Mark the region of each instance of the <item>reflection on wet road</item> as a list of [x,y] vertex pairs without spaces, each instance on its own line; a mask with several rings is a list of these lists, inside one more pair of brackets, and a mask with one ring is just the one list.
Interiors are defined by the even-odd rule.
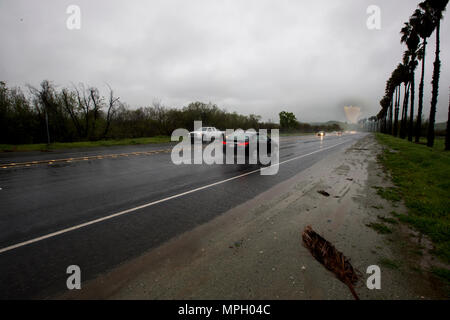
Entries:
[[[331,156],[334,151],[347,147],[364,135],[331,136],[320,139],[316,137],[282,138],[280,145],[280,168],[278,174],[271,176],[256,174],[259,169],[257,165],[174,165],[170,159],[170,145],[160,146],[136,146],[97,151],[88,151],[54,154],[34,155],[0,159],[0,166],[10,163],[42,162],[31,166],[10,167],[0,171],[0,276],[1,298],[19,298],[44,297],[65,290],[67,266],[74,264],[81,266],[84,281],[105,271],[213,218],[302,171],[324,157]],[[66,159],[83,159],[76,161]]]

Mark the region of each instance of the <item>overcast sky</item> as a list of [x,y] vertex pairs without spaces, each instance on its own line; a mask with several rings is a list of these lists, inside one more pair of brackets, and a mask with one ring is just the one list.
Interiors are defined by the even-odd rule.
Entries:
[[[132,107],[148,106],[157,98],[170,107],[182,107],[193,101],[213,102],[229,110],[246,114],[255,113],[278,122],[278,112],[282,110],[294,112],[300,121],[345,120],[344,105],[355,105],[361,107],[363,116],[370,116],[378,112],[386,81],[392,71],[401,60],[404,47],[399,43],[401,25],[410,17],[418,2],[409,0],[324,0],[320,1],[284,0],[225,0],[65,1],[0,0],[0,80],[6,81],[9,86],[31,84],[37,86],[45,78],[61,87],[80,82],[106,90],[106,83],[110,84],[118,96]],[[448,16],[442,23],[441,46],[442,63],[437,121],[447,121],[450,78],[450,25]],[[429,113],[432,67],[435,46],[434,38],[429,41],[425,90],[425,113]],[[81,30],[70,30],[66,27],[67,7],[73,4],[81,8]],[[365,24],[368,17],[366,10],[371,3],[381,8],[381,30],[369,30]],[[420,70],[415,76],[419,82]]]

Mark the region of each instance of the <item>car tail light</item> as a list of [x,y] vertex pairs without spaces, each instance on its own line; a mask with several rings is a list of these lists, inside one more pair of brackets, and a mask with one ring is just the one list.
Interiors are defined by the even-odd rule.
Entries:
[[243,143],[239,143],[238,146],[244,146],[249,145],[249,142],[245,142]]

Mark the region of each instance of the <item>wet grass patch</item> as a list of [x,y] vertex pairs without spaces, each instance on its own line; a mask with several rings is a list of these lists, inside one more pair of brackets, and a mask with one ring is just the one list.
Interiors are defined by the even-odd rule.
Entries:
[[374,186],[376,187],[372,187],[377,190],[377,194],[384,199],[394,202],[399,202],[401,199],[400,189],[393,187],[384,187]]
[[432,273],[437,276],[443,280],[444,280],[447,285],[450,285],[450,270],[442,268],[435,267],[431,269],[431,271]]
[[395,219],[387,217],[379,216],[377,216],[380,220],[386,223],[393,224],[398,224],[398,221]]
[[399,196],[404,202],[408,210],[408,214],[399,216],[400,221],[409,223],[416,229],[422,233],[429,236],[435,247],[434,253],[450,264],[450,196],[450,152],[444,152],[444,139],[435,139],[435,148],[430,148],[424,145],[412,143],[405,140],[382,134],[377,134],[376,137],[379,142],[386,147],[379,158],[380,162],[388,169],[396,188],[391,189],[387,188],[377,189],[377,193],[384,197],[395,199]]
[[366,226],[371,228],[375,230],[377,233],[382,234],[391,234],[392,232],[392,230],[388,227],[385,225],[381,223],[375,223],[373,222],[366,225]]

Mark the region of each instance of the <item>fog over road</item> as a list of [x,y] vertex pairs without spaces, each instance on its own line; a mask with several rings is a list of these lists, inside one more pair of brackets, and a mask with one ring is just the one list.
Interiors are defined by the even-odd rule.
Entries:
[[[80,265],[83,281],[90,279],[159,245],[176,236],[210,220],[224,212],[248,200],[295,175],[325,157],[332,157],[334,152],[347,147],[365,135],[360,133],[341,136],[327,136],[322,140],[314,136],[298,137],[282,137],[280,143],[280,166],[278,174],[271,176],[263,176],[256,172],[244,175],[259,168],[253,165],[173,165],[170,156],[171,144],[115,147],[45,153],[1,154],[0,160],[0,298],[45,298],[66,290],[66,268],[70,265]],[[26,166],[19,163],[65,159],[51,163],[39,163]],[[128,212],[123,212],[145,205],[149,206]],[[63,229],[62,234],[50,235]],[[30,239],[35,242],[26,244]]]

